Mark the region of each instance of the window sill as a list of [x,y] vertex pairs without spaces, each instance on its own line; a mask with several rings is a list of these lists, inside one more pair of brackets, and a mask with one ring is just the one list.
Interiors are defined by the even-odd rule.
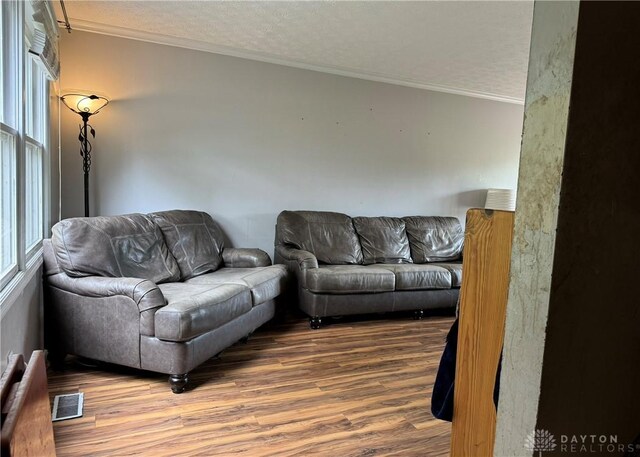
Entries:
[[26,286],[33,278],[38,271],[43,262],[42,248],[40,248],[32,258],[28,262],[25,270],[18,272],[15,276],[4,288],[0,293],[0,318],[3,318],[17,300],[18,296],[23,292]]

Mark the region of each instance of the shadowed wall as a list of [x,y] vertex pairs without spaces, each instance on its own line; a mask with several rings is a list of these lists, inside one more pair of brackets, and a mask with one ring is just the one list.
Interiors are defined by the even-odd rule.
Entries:
[[[638,179],[640,142],[638,127],[640,123],[640,62],[634,57],[640,47],[640,35],[636,32],[640,21],[640,4],[633,2],[580,2],[570,110],[567,133],[546,338],[537,424],[536,428],[548,430],[556,436],[557,451],[545,455],[567,455],[571,448],[563,449],[558,435],[607,435],[617,435],[619,444],[630,444],[640,433],[640,300],[633,284],[633,274],[638,272],[640,221],[640,183]],[[592,455],[623,455],[618,451],[602,450],[598,439]],[[592,443],[588,437],[587,450]]]

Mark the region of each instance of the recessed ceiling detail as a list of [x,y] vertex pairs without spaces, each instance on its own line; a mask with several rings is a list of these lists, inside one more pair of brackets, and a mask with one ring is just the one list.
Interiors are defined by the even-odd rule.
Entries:
[[356,77],[422,88],[521,103],[524,99],[533,7],[533,1],[493,2],[478,1],[442,2],[407,2],[401,1],[343,2],[303,1],[291,2],[249,1],[66,1],[72,28],[168,44]]

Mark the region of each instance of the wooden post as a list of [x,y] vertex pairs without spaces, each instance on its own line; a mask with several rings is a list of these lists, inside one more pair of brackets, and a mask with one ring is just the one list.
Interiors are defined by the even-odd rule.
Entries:
[[43,351],[34,351],[25,369],[23,355],[15,355],[11,357],[9,364],[0,381],[0,395],[2,399],[3,417],[6,412],[6,416],[2,422],[1,435],[1,444],[2,456],[11,457],[33,456],[52,457],[56,455],[47,384],[45,357]]
[[463,259],[463,279],[461,291],[452,434],[451,457],[493,457],[496,416],[493,395],[497,369],[503,345],[508,289],[514,213],[509,211],[471,209],[467,213]]

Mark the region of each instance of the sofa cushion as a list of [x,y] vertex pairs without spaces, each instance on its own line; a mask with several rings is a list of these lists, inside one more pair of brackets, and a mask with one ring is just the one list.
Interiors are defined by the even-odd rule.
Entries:
[[369,293],[393,291],[395,286],[395,276],[391,270],[374,266],[335,265],[322,265],[318,268],[305,270],[305,284],[308,290],[315,293],[330,294]]
[[415,263],[438,262],[444,262],[460,259],[462,252],[464,237],[464,233],[458,219],[454,217],[437,217],[413,216],[403,218],[406,224],[406,230],[410,245],[412,259]]
[[353,223],[360,240],[361,247],[363,254],[363,264],[386,263],[411,263],[409,242],[406,234],[404,220],[390,217],[354,217]]
[[198,211],[181,210],[173,210],[148,214],[160,228],[169,249],[175,258],[180,269],[181,280],[185,280],[217,269],[222,263],[222,252],[224,248],[224,238],[221,230],[208,213]]
[[52,228],[52,244],[59,266],[69,276],[78,277],[95,275],[109,277],[131,277],[147,279],[157,283],[179,280],[180,271],[175,259],[169,251],[159,228],[150,217],[142,214],[131,214],[120,216],[108,216],[66,219],[59,222]]
[[246,268],[222,268],[212,273],[208,273],[191,279],[186,282],[189,284],[208,285],[227,284],[235,284],[242,285],[250,289],[254,306],[274,298],[284,292],[285,285],[287,278],[287,271],[285,265],[272,265],[274,266]]
[[450,272],[451,276],[452,287],[457,288],[461,287],[462,283],[462,277],[463,267],[462,269],[463,264],[460,262],[450,262],[446,263],[434,263],[430,265],[432,265],[444,268]]
[[167,305],[155,312],[155,336],[159,339],[176,342],[189,340],[199,335],[215,329],[251,310],[251,295],[249,290],[246,286],[234,284],[202,285],[183,283],[167,283],[159,286],[167,301]]
[[278,217],[277,224],[277,236],[276,243],[313,253],[320,263],[336,265],[347,264],[362,264],[362,253],[359,240],[350,217],[344,214],[330,212],[308,211],[282,211]]
[[385,268],[394,273],[395,277],[395,290],[418,290],[441,289],[450,289],[452,284],[451,273],[445,268],[428,264],[408,264],[394,265],[389,264],[385,265],[376,265],[382,268]]

